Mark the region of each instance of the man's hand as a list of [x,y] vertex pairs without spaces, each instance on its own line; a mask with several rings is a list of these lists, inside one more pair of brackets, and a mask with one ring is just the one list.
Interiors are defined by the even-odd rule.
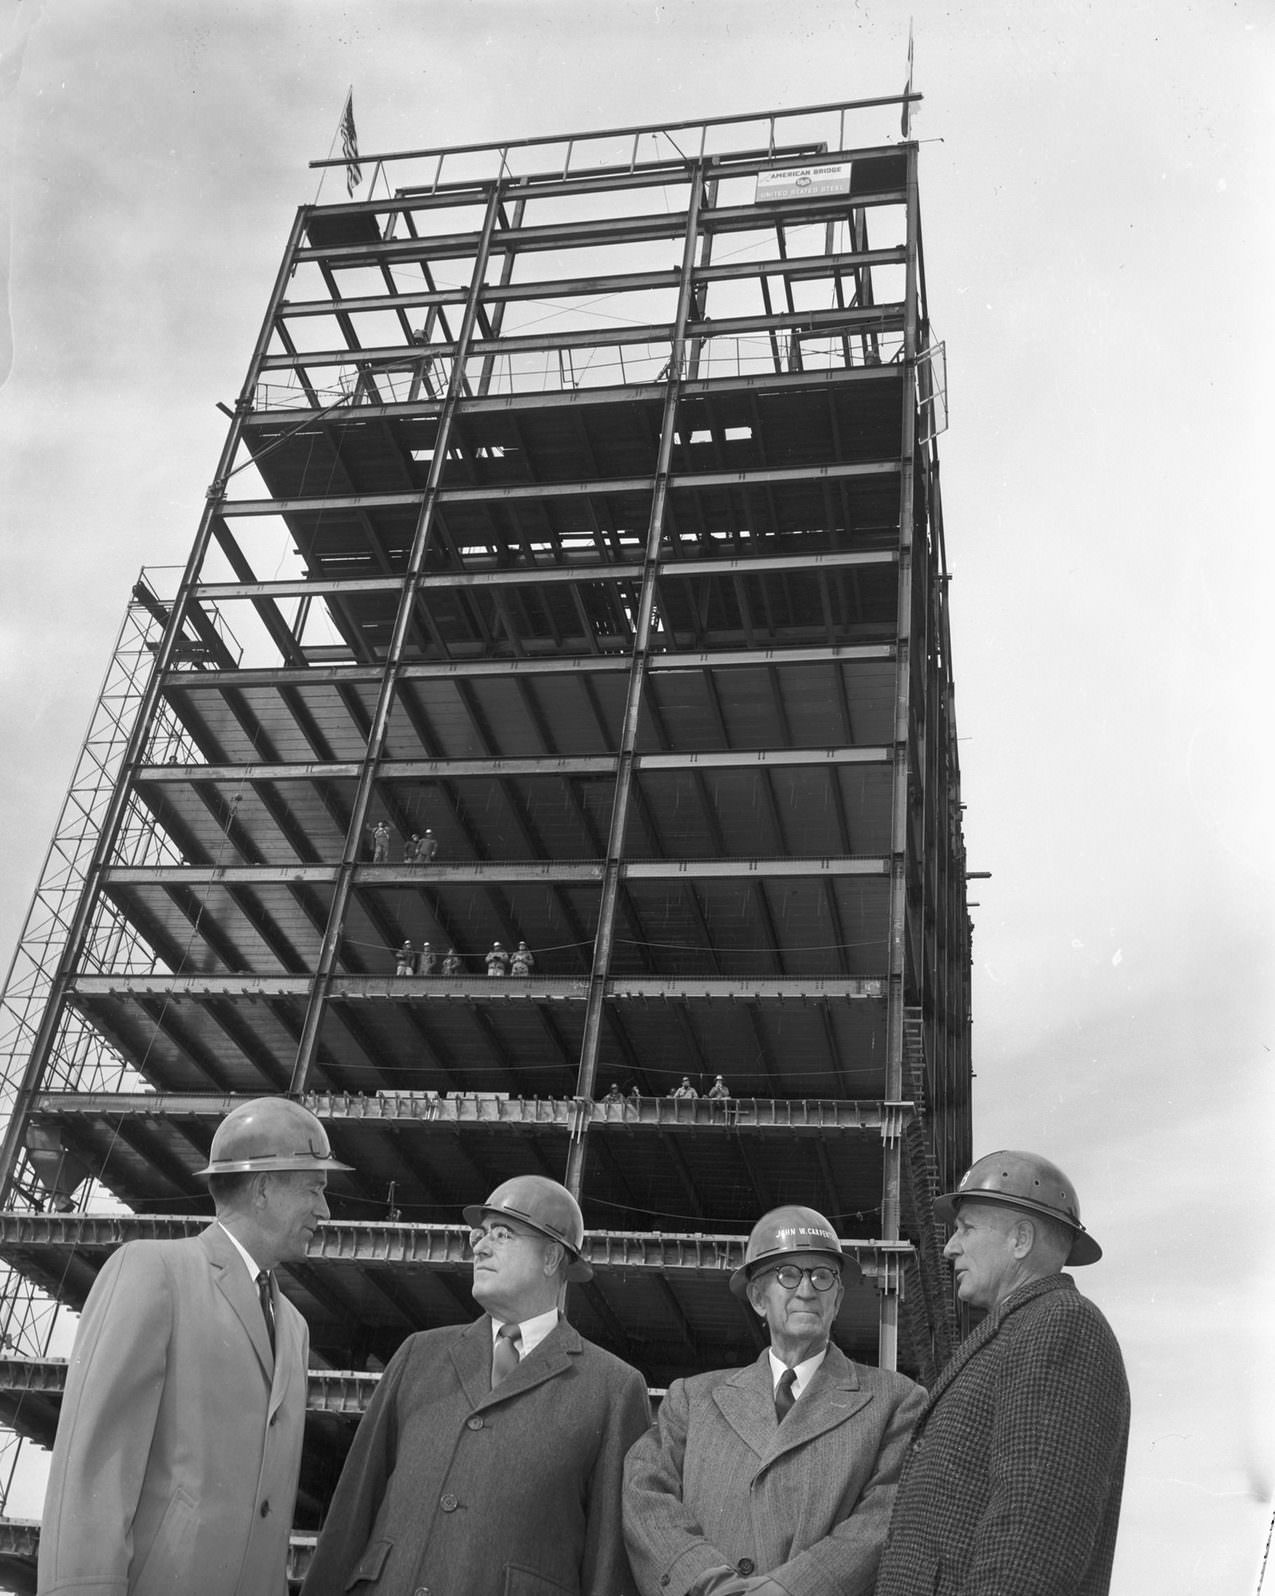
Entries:
[[730,1565],[722,1565],[706,1570],[688,1590],[687,1596],[724,1596],[727,1591],[738,1588],[739,1575],[737,1569]]
[[758,1575],[745,1578],[736,1577],[734,1581],[714,1588],[714,1596],[789,1596],[789,1591],[768,1575]]

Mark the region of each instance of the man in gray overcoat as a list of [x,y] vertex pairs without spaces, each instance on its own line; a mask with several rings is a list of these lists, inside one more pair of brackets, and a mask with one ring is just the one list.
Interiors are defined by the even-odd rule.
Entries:
[[731,1278],[731,1290],[766,1322],[771,1344],[751,1366],[699,1375],[672,1383],[651,1429],[632,1447],[625,1469],[625,1536],[640,1596],[870,1596],[902,1458],[925,1393],[902,1375],[852,1363],[828,1340],[843,1294],[848,1261],[830,1221],[812,1209],[787,1205],[764,1216],[749,1235],[744,1264]]
[[484,1204],[465,1208],[473,1253],[473,1297],[486,1312],[474,1324],[426,1330],[407,1339],[389,1363],[356,1434],[303,1587],[303,1596],[399,1596],[423,1590],[453,1596],[633,1596],[620,1525],[620,1491],[624,1453],[650,1420],[645,1380],[634,1368],[582,1338],[558,1312],[563,1281],[586,1281],[593,1273],[581,1255],[584,1220],[568,1190],[545,1177],[527,1174],[502,1183]]
[[1074,1189],[1058,1167],[1034,1154],[1002,1150],[976,1161],[955,1191],[937,1200],[936,1213],[955,1227],[944,1253],[953,1262],[960,1300],[987,1313],[940,1374],[919,1421],[900,1482],[876,1596],[1107,1596],[1118,1524],[1130,1415],[1129,1392],[1119,1347],[1104,1317],[1060,1269],[1097,1262],[1102,1250],[1083,1228]]

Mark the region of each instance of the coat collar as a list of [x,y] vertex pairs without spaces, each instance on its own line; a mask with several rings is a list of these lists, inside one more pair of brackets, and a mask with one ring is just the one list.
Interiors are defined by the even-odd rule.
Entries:
[[1075,1283],[1070,1276],[1055,1273],[1040,1278],[1016,1289],[990,1313],[961,1344],[940,1373],[929,1395],[927,1405],[922,1415],[922,1422],[967,1364],[994,1339],[1008,1319],[1032,1301],[1057,1291],[1076,1290]]
[[757,1455],[762,1467],[841,1424],[871,1401],[871,1394],[863,1390],[856,1367],[836,1346],[830,1344],[825,1358],[803,1394],[780,1425],[775,1417],[772,1374],[767,1351],[752,1364],[730,1375],[713,1389],[713,1400],[724,1419]]
[[492,1321],[488,1314],[471,1323],[448,1348],[458,1378],[474,1410],[491,1406],[527,1391],[564,1372],[584,1349],[585,1343],[576,1330],[560,1314],[557,1325],[493,1392],[490,1386],[492,1343]]

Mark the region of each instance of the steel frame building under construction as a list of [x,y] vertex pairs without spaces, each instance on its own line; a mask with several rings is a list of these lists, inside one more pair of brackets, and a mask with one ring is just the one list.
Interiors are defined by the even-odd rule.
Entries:
[[[578,1329],[640,1367],[656,1391],[677,1375],[755,1357],[758,1322],[725,1288],[751,1222],[777,1202],[806,1202],[831,1216],[866,1272],[843,1306],[837,1337],[851,1355],[928,1377],[949,1352],[958,1325],[930,1197],[970,1156],[970,945],[936,437],[944,429],[944,364],[927,315],[914,143],[898,141],[899,98],[694,123],[365,158],[372,196],[298,211],[183,574],[139,581],[3,999],[7,1130],[0,1155],[5,1487],[24,1440],[50,1445],[65,1366],[49,1355],[57,1306],[79,1307],[107,1252],[126,1238],[191,1234],[211,1211],[197,1171],[219,1117],[244,1094],[296,1093],[323,1118],[351,1174],[332,1182],[333,1219],[282,1281],[311,1324],[314,1366],[293,1564],[299,1570],[375,1372],[409,1331],[473,1316],[461,1207],[519,1171],[563,1178],[582,1200],[595,1278],[567,1302]],[[463,974],[394,974],[403,942],[458,951]],[[19,1587],[33,1564],[36,1527],[5,1518],[0,1552]],[[524,940],[535,956],[527,975],[489,978],[484,955]],[[434,857],[404,857],[429,829]],[[720,1072],[730,1099],[702,1095]],[[685,1074],[701,1096],[669,1096]]]

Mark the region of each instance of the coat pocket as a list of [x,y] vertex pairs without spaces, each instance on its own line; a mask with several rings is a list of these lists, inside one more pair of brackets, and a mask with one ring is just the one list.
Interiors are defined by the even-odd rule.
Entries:
[[382,1538],[369,1543],[360,1559],[347,1580],[344,1587],[345,1591],[354,1591],[359,1584],[378,1580],[394,1544],[392,1540]]
[[197,1504],[187,1492],[177,1488],[169,1500],[151,1541],[142,1551],[141,1559],[131,1577],[130,1589],[138,1596],[147,1596],[151,1592],[168,1594],[191,1573],[192,1544],[198,1524]]
[[578,1585],[567,1586],[534,1570],[510,1563],[505,1565],[505,1578],[501,1596],[578,1596]]

